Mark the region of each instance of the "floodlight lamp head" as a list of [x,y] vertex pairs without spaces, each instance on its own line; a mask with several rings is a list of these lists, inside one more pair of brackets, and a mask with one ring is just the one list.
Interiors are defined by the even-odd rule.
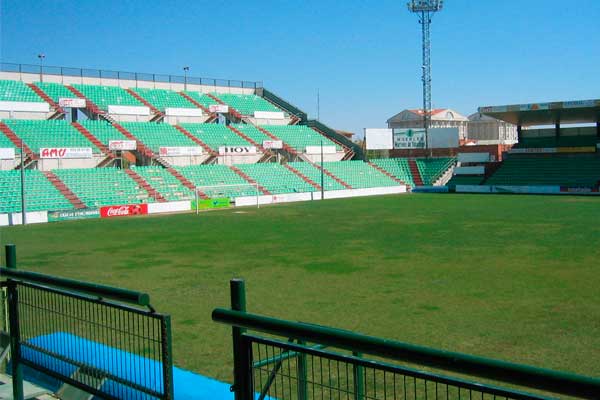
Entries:
[[443,7],[443,0],[410,0],[407,4],[409,11],[414,12],[433,12],[440,11]]
[[39,55],[38,53],[38,58],[43,59],[45,58],[45,54],[41,53]]
[[183,69],[185,71],[189,71],[190,67],[188,66],[184,66]]

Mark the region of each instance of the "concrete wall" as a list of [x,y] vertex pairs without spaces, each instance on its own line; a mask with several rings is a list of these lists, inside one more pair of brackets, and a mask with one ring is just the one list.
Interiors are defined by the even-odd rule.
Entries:
[[217,161],[218,164],[228,165],[229,166],[237,164],[249,164],[256,163],[263,157],[263,153],[257,151],[257,154],[251,155],[222,155],[218,156]]
[[[465,139],[467,136],[467,127],[468,121],[452,120],[432,120],[431,123],[430,128],[446,128],[457,127],[459,131],[459,139]],[[406,129],[410,128],[412,129],[423,128],[423,124],[422,120],[407,120],[405,121],[390,121],[388,124],[388,128],[397,128]]]
[[283,119],[267,119],[261,118],[247,117],[253,124],[258,125],[289,125],[291,121],[291,117],[287,117]]
[[165,160],[174,166],[178,166],[197,165],[201,164],[208,159],[211,155],[205,154],[197,156],[162,156],[161,158]]
[[44,171],[48,171],[54,169],[62,169],[85,168],[94,168],[107,157],[102,154],[94,154],[92,158],[86,159],[39,159],[37,162],[37,169]]
[[13,160],[0,160],[0,170],[10,170],[15,169],[18,164],[19,166],[20,159],[17,159]]
[[[341,161],[345,154],[344,152],[338,152],[334,154],[324,154],[323,156],[323,160],[324,162],[331,161]],[[317,163],[321,161],[321,155],[319,154],[309,154],[303,153],[303,157],[308,159],[314,163]]]
[[517,141],[517,126],[498,120],[477,120],[468,122],[468,129],[467,138],[475,140],[484,140],[489,141],[493,140],[501,142],[502,141]]
[[203,115],[199,117],[179,116],[165,116],[164,118],[164,122],[172,125],[176,125],[182,123],[203,123],[207,121],[210,117],[209,115]]

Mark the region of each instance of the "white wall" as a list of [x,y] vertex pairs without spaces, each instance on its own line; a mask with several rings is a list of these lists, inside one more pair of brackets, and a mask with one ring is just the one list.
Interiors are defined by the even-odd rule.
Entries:
[[37,162],[38,169],[44,171],[48,171],[52,169],[61,169],[84,168],[94,168],[107,157],[105,155],[96,153],[92,158],[76,159],[39,159]]
[[179,166],[196,165],[201,164],[210,157],[209,153],[196,156],[161,156],[161,158],[165,160],[174,166]]
[[9,224],[9,215],[7,214],[0,214],[0,226],[8,226]]
[[256,163],[263,157],[263,153],[257,151],[257,154],[251,155],[222,155],[218,156],[217,161],[218,164],[228,165],[229,166],[237,164],[251,164]]
[[[323,156],[323,160],[324,162],[331,161],[341,161],[345,154],[344,152],[338,152],[335,154],[324,154]],[[303,157],[307,158],[313,162],[313,163],[317,163],[321,161],[321,155],[319,154],[315,154],[311,155],[309,154],[303,153]]]
[[[26,212],[26,224],[44,223],[48,222],[47,211],[38,211],[36,212]],[[10,214],[9,221],[11,225],[18,225],[22,224],[22,213],[14,213]]]
[[184,211],[191,211],[191,201],[175,201],[177,202],[153,203],[148,203],[148,214],[175,212]]

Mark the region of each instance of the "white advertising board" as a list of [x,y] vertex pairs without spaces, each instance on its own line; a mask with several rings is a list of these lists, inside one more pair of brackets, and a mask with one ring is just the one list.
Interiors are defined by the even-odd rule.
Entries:
[[556,153],[558,152],[557,148],[513,148],[508,151],[508,152],[514,154],[518,154],[537,153]]
[[457,148],[459,145],[459,131],[457,127],[453,127],[449,128],[433,128],[429,129],[429,142],[428,144],[429,148]]
[[229,108],[227,105],[219,104],[209,105],[209,111],[212,113],[227,113],[229,112]]
[[41,158],[46,159],[75,159],[92,158],[92,148],[40,148],[39,152]]
[[382,129],[376,128],[365,128],[366,148],[369,150],[386,150],[393,149],[393,133],[392,129],[388,129],[386,128]]
[[81,98],[59,98],[59,106],[61,107],[78,108],[85,108],[86,106],[86,100]]
[[454,174],[457,175],[483,175],[485,172],[485,167],[483,166],[465,166],[463,167],[456,167],[454,170]]
[[263,148],[268,149],[282,149],[283,147],[283,142],[280,140],[264,140],[262,144]]
[[165,115],[170,116],[178,116],[197,117],[201,117],[203,114],[202,110],[197,108],[165,108]]
[[109,105],[108,108],[108,114],[131,115],[142,115],[146,116],[150,115],[150,111],[149,107],[143,106],[129,106]]
[[393,149],[425,149],[425,129],[393,129]]
[[136,141],[132,140],[109,140],[109,150],[115,150],[120,151],[125,150],[132,151],[137,149],[137,145]]
[[274,112],[260,111],[256,111],[254,112],[254,116],[255,118],[266,119],[284,119],[285,117],[284,113],[282,112]]
[[49,104],[45,102],[22,102],[4,101],[0,101],[0,111],[28,112],[49,112],[50,108]]
[[257,154],[256,146],[220,146],[219,149],[219,155],[252,155]]
[[203,151],[202,147],[198,146],[192,147],[159,147],[159,156],[195,156],[202,155]]
[[335,154],[336,152],[336,146],[306,146],[305,150],[306,154],[313,154],[311,155],[321,154],[321,148],[323,153],[324,154]]
[[488,153],[458,153],[457,160],[458,162],[465,163],[469,163],[490,162],[490,154]]
[[0,148],[0,159],[9,160],[14,160],[15,158],[15,149],[13,148]]

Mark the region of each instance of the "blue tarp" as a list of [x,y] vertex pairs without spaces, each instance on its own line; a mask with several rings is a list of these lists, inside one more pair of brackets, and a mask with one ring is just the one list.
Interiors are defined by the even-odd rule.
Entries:
[[[22,346],[22,357],[43,366],[64,376],[70,376],[76,371],[77,366],[68,362],[63,361],[27,346],[27,343],[75,362],[80,362],[90,366],[107,372],[119,378],[159,392],[162,390],[162,368],[161,363],[141,356],[91,341],[69,333],[59,332],[41,336],[30,339]],[[176,400],[201,400],[205,399],[224,400],[232,400],[233,396],[229,389],[231,385],[173,366],[174,395]],[[106,380],[100,390],[127,399],[154,399],[154,398],[130,387],[126,388],[113,380]],[[33,375],[26,369],[25,378],[55,391],[57,387],[49,387],[51,380],[44,381]]]

